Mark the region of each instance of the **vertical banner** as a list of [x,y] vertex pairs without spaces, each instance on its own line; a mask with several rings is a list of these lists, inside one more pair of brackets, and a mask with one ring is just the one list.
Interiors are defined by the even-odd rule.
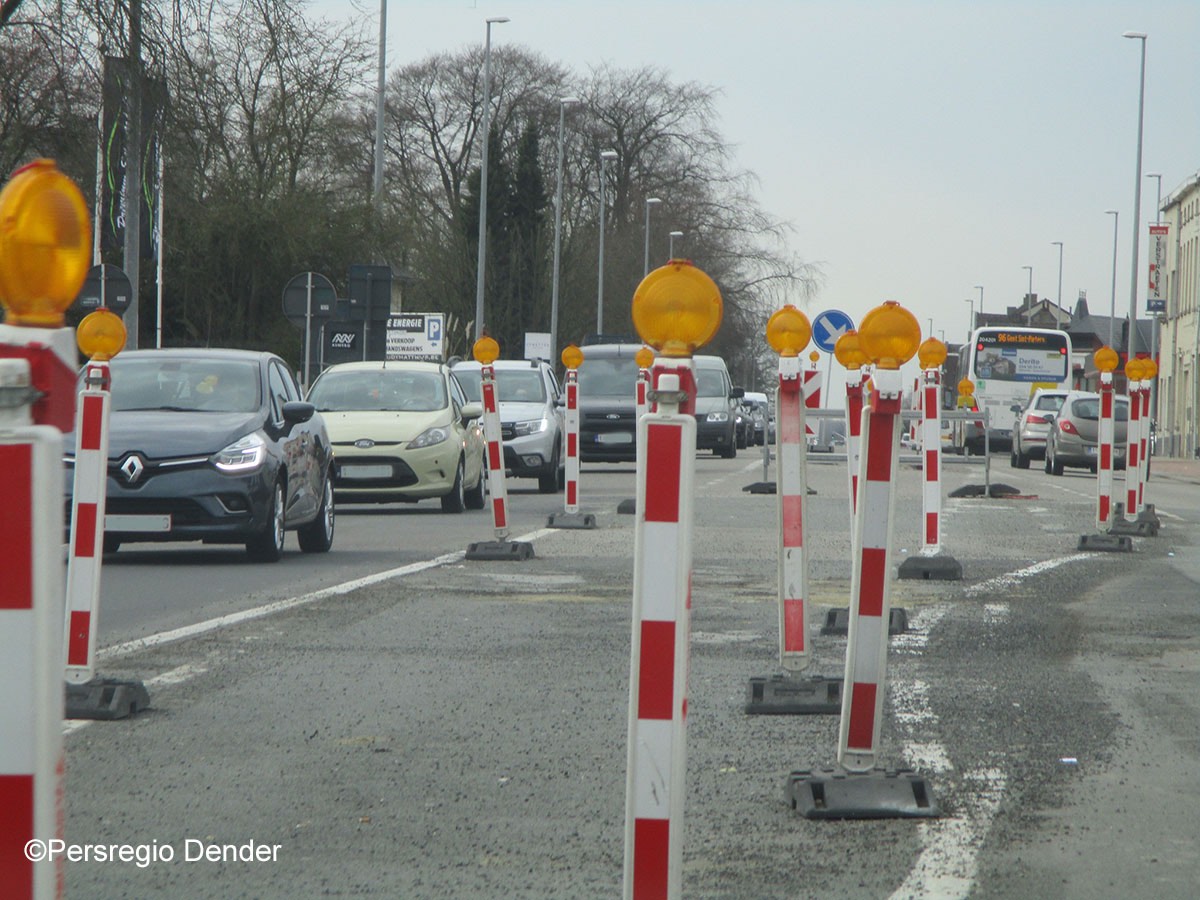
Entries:
[[102,89],[102,150],[103,156],[101,190],[101,251],[118,253],[123,249],[125,216],[126,122],[125,100],[128,83],[128,69],[126,59],[119,57],[105,56]]
[[140,184],[141,207],[140,224],[140,252],[143,259],[158,259],[158,221],[162,214],[160,201],[161,195],[159,158],[162,151],[162,144],[168,98],[166,81],[161,78],[145,77],[142,83],[141,118],[142,166]]
[[1147,313],[1160,313],[1166,311],[1166,300],[1164,292],[1163,273],[1166,266],[1169,225],[1163,224],[1150,224],[1149,229],[1149,278],[1147,300]]

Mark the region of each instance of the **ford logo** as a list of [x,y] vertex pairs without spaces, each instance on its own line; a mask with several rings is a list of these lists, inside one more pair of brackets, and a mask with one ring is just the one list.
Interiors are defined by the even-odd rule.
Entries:
[[611,420],[618,420],[621,418],[619,414],[615,413],[610,413],[606,415],[606,419]]
[[360,449],[368,449],[375,446],[375,441],[368,439],[360,439],[355,441],[354,446]]

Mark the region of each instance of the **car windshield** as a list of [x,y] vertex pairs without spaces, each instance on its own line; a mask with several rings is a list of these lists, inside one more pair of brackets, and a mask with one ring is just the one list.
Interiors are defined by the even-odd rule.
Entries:
[[444,379],[439,373],[396,369],[329,371],[323,374],[313,386],[309,399],[320,411],[431,411],[444,409],[448,403]]
[[699,368],[696,372],[697,386],[697,395],[704,397],[721,397],[726,396],[726,391],[720,370]]
[[626,357],[589,359],[585,358],[579,369],[579,387],[581,395],[585,397],[625,397],[632,398],[636,395],[637,363],[632,356]]
[[111,361],[112,411],[152,411],[253,412],[261,407],[259,366],[251,361],[203,358],[118,358]]
[[[1098,397],[1076,399],[1071,408],[1071,416],[1082,420],[1097,421],[1099,416],[1100,401]],[[1128,414],[1128,401],[1117,400],[1114,411],[1114,421],[1126,421]]]
[[1065,397],[1061,395],[1043,395],[1037,399],[1035,408],[1038,410],[1050,410],[1055,411],[1060,410],[1064,402]]
[[[532,368],[527,369],[497,369],[495,374],[499,389],[498,402],[523,402],[544,403],[546,399],[545,387],[540,373]],[[476,402],[481,402],[481,372],[477,369],[462,369],[456,368],[454,373],[469,400]]]

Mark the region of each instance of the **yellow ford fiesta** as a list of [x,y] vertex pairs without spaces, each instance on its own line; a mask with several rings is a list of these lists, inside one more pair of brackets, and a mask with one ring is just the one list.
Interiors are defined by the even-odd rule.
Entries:
[[480,404],[469,402],[448,367],[439,363],[408,361],[369,361],[334,365],[324,371],[312,386],[308,399],[323,413],[333,450],[334,490],[340,502],[411,502],[438,497],[445,512],[461,512],[464,508],[481,509],[485,506],[484,453]]

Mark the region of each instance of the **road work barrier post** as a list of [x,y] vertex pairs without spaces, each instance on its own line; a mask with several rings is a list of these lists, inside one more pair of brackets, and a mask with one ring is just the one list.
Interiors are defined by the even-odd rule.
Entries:
[[1144,489],[1149,477],[1150,455],[1150,434],[1152,421],[1150,407],[1152,382],[1157,376],[1158,366],[1152,357],[1143,358],[1142,381],[1142,423],[1143,421],[1140,461],[1141,473],[1139,479],[1138,521],[1149,523],[1149,536],[1157,536],[1160,523],[1153,505],[1144,503]]
[[[823,384],[823,379],[818,365],[820,357],[819,351],[813,350],[809,355],[809,367],[804,370],[803,380],[804,404],[807,409],[817,410],[821,408],[821,395]],[[809,437],[816,438],[817,434],[811,425],[806,422],[804,434],[806,442]]]
[[[654,353],[649,347],[642,347],[635,355],[635,361],[638,367],[637,379],[635,385],[635,425],[650,409],[649,393],[652,385],[652,368],[654,361]],[[617,510],[618,514],[634,514],[636,510],[636,498],[628,498],[619,502]],[[635,471],[640,474],[644,465],[644,447],[636,441],[636,426],[635,429]]]
[[0,715],[0,894],[15,900],[43,900],[64,895],[63,864],[44,853],[50,841],[61,841],[64,780],[62,654],[64,627],[61,546],[63,531],[61,436],[72,428],[75,416],[75,339],[62,317],[83,286],[91,260],[90,218],[82,193],[48,160],[39,160],[17,171],[0,193],[0,299],[7,321],[0,326],[0,535],[6,552],[0,595],[0,682],[7,692]]
[[788,778],[787,791],[791,805],[811,818],[926,817],[938,814],[925,778],[914,772],[883,769],[877,766],[886,681],[887,638],[890,613],[891,540],[904,382],[899,368],[915,354],[920,338],[920,327],[912,313],[891,300],[867,313],[858,330],[861,347],[874,364],[871,395],[864,410],[862,434],[865,452],[860,469],[859,496],[856,511],[856,550],[852,565],[850,618],[837,758],[841,770],[795,771]]
[[[1119,361],[1118,355],[1112,348],[1105,346],[1095,352],[1094,361],[1100,373],[1100,405],[1098,426],[1096,534],[1082,535],[1077,546],[1079,550],[1091,550],[1127,552],[1132,551],[1132,542],[1128,536],[1110,533],[1114,522],[1112,513],[1114,429],[1113,373]],[[1061,422],[1056,420],[1052,427],[1061,429]]]
[[121,719],[148,708],[149,696],[141,681],[97,677],[95,664],[105,519],[110,395],[110,359],[124,347],[127,333],[121,318],[106,308],[99,308],[83,319],[77,331],[78,346],[90,360],[84,371],[84,388],[79,397],[75,427],[74,477],[66,582],[67,606],[66,651],[66,719]]
[[941,544],[941,520],[942,494],[941,471],[941,367],[948,355],[945,344],[931,336],[921,344],[918,354],[922,371],[922,407],[921,440],[923,465],[922,548],[920,554],[911,556],[900,565],[898,575],[900,579],[958,580],[962,579],[962,566],[953,556],[943,550]]
[[481,392],[484,410],[483,419],[488,477],[488,489],[492,502],[493,519],[496,540],[473,543],[467,547],[466,560],[525,560],[534,556],[532,543],[508,540],[509,527],[507,493],[501,428],[498,411],[494,362],[499,356],[499,345],[492,337],[484,335],[473,345],[473,356],[481,365]]
[[578,370],[584,359],[584,354],[574,343],[563,350],[561,357],[565,370],[565,413],[564,418],[566,451],[564,493],[564,512],[552,514],[548,521],[548,527],[557,528],[591,529],[596,527],[595,515],[581,513],[579,492],[580,476],[580,448],[579,444],[580,418],[578,403]]
[[779,355],[778,384],[776,392],[778,477],[777,506],[779,519],[778,578],[779,665],[783,671],[780,676],[751,678],[745,711],[750,714],[834,714],[840,707],[841,680],[820,677],[800,678],[812,659],[808,639],[808,561],[804,546],[805,511],[807,491],[806,403],[803,398],[799,353],[807,346],[813,331],[806,315],[790,304],[772,314],[766,329],[767,341]]
[[1140,463],[1141,441],[1141,378],[1143,367],[1143,360],[1136,358],[1131,358],[1126,361],[1125,370],[1128,387],[1129,407],[1128,405],[1124,486],[1125,486],[1125,501],[1123,509],[1123,520],[1128,523],[1136,521],[1139,508],[1141,467]]
[[643,340],[657,351],[655,386],[649,397],[653,409],[638,420],[638,442],[645,447],[645,465],[638,475],[634,559],[623,887],[625,900],[682,897],[682,851],[686,756],[686,729],[694,470],[696,450],[695,399],[684,394],[695,389],[691,355],[713,337],[720,323],[722,303],[717,285],[704,272],[679,259],[649,273],[639,286],[633,300],[633,321]]
[[855,515],[858,481],[858,468],[860,452],[863,399],[863,386],[867,377],[863,368],[869,364],[869,360],[861,348],[857,330],[850,330],[840,336],[835,345],[835,356],[846,369],[846,444],[850,518],[852,529]]

